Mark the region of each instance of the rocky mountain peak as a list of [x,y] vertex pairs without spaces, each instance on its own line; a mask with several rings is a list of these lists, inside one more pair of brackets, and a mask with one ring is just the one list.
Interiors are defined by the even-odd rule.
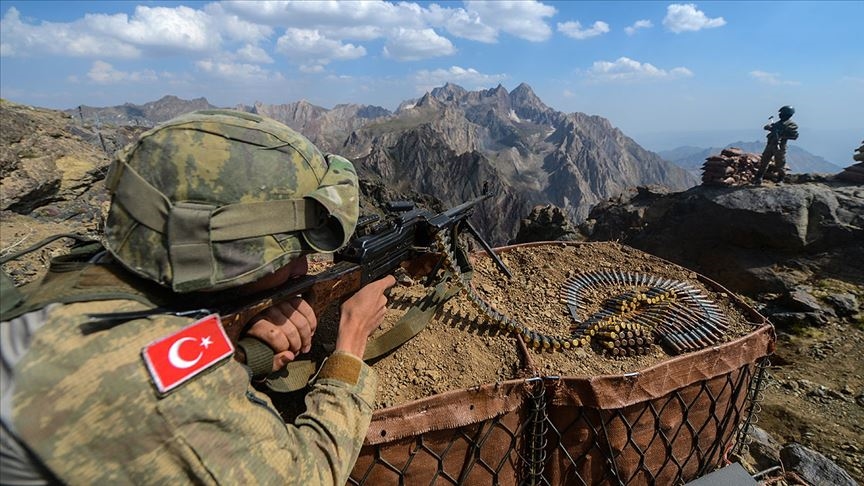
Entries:
[[462,100],[468,92],[462,87],[453,83],[447,82],[443,87],[435,88],[431,91],[431,95],[437,99],[443,101],[458,102]]
[[525,83],[522,83],[514,89],[509,95],[512,105],[529,106],[538,106],[543,108],[547,108],[537,96],[529,85]]
[[[495,243],[507,242],[516,233],[521,218],[537,205],[553,204],[561,208],[561,214],[575,224],[586,216],[591,205],[630,186],[642,184],[661,184],[674,189],[684,189],[697,183],[695,178],[640,147],[604,119],[581,114],[567,115],[547,107],[526,83],[510,93],[501,85],[487,90],[467,91],[455,84],[449,83],[426,94],[408,110],[405,105],[393,115],[377,119],[345,137],[341,152],[356,162],[360,174],[380,179],[382,183],[428,193],[450,206],[463,202],[487,182],[498,192],[495,199],[496,216],[484,230]],[[470,164],[475,168],[468,171],[463,164]]]
[[[173,95],[166,95],[156,101],[143,104],[144,109],[149,108],[154,109],[162,107],[168,107],[175,106],[179,104],[183,104],[188,106],[195,105],[206,107],[212,106],[205,97],[201,97],[190,100],[185,100]],[[135,106],[130,103],[126,103],[127,106]]]
[[421,108],[434,109],[443,109],[444,105],[433,93],[428,92],[416,103],[415,107]]
[[554,111],[542,102],[527,83],[522,83],[509,94],[509,99],[515,115],[522,119],[527,119],[542,124],[553,124]]
[[487,96],[499,98],[506,97],[509,95],[508,91],[500,83],[496,88],[488,90],[485,92]]

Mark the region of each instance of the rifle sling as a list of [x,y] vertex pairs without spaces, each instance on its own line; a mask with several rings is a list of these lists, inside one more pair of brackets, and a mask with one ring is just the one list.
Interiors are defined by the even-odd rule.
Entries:
[[441,282],[417,304],[409,309],[393,327],[368,343],[363,358],[367,362],[378,358],[390,352],[403,344],[421,332],[429,323],[441,304],[447,301],[459,291],[459,286],[450,283],[449,279]]
[[[440,306],[452,297],[458,293],[460,286],[446,279],[439,284],[417,304],[409,309],[392,328],[379,336],[370,340],[363,357],[364,361],[368,362],[376,359],[392,351],[417,335],[426,327]],[[317,363],[313,360],[305,359],[290,362],[284,369],[270,374],[265,381],[266,386],[273,391],[283,393],[299,390],[305,387],[317,371]]]

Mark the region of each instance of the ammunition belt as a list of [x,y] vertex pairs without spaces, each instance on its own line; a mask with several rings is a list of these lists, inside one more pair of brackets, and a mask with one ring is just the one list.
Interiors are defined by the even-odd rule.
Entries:
[[[439,232],[436,236],[439,249],[444,256],[444,265],[456,278],[461,292],[482,316],[506,333],[521,336],[527,345],[537,350],[561,350],[591,346],[592,340],[597,343],[596,348],[608,356],[619,357],[647,354],[655,341],[672,354],[698,350],[722,341],[728,328],[728,319],[715,302],[711,301],[703,291],[686,282],[643,273],[614,270],[602,270],[579,273],[568,278],[561,287],[559,298],[567,306],[573,322],[567,335],[553,335],[539,332],[499,311],[476,292],[468,279],[460,278],[460,271],[449,232]],[[631,287],[635,289],[604,300],[599,311],[587,316],[586,294],[601,287]]]

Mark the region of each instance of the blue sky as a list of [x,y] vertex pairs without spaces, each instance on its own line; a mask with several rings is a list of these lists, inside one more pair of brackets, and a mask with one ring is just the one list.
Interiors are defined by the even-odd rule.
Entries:
[[472,90],[503,86],[510,90],[525,81],[549,107],[562,111],[601,115],[652,151],[688,144],[704,146],[765,139],[761,126],[784,103],[795,106],[802,135],[797,144],[843,167],[852,164],[851,154],[864,138],[864,36],[860,31],[864,2],[583,2],[389,2],[239,1],[211,2],[85,1],[69,2],[1,0],[0,9],[0,96],[16,102],[57,109],[151,102],[169,93],[187,99],[205,96],[214,105],[293,102],[303,99],[328,109],[339,103],[375,104],[390,109],[448,81]]

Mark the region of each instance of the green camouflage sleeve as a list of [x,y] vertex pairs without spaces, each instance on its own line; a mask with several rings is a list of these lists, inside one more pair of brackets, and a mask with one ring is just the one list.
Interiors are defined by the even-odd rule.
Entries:
[[182,482],[210,484],[345,484],[361,447],[370,420],[377,379],[373,370],[352,355],[336,354],[326,361],[311,392],[306,397],[307,411],[291,425],[284,425],[267,397],[251,388],[248,371],[233,359],[216,366],[159,399],[141,355],[142,347],[187,325],[190,321],[174,317],[156,317],[131,321],[107,330],[83,336],[79,328],[87,312],[114,312],[139,308],[126,302],[110,301],[62,306],[36,334],[29,351],[17,366],[12,419],[18,436],[33,450],[48,468],[67,484],[176,484]]
[[[324,363],[311,392],[306,397],[307,411],[296,419],[294,426],[288,426],[288,433],[295,446],[293,450],[303,474],[296,476],[308,479],[302,484],[345,484],[360,452],[371,419],[377,381],[374,371],[360,359],[348,353],[336,352]],[[321,452],[334,450],[335,454]]]

